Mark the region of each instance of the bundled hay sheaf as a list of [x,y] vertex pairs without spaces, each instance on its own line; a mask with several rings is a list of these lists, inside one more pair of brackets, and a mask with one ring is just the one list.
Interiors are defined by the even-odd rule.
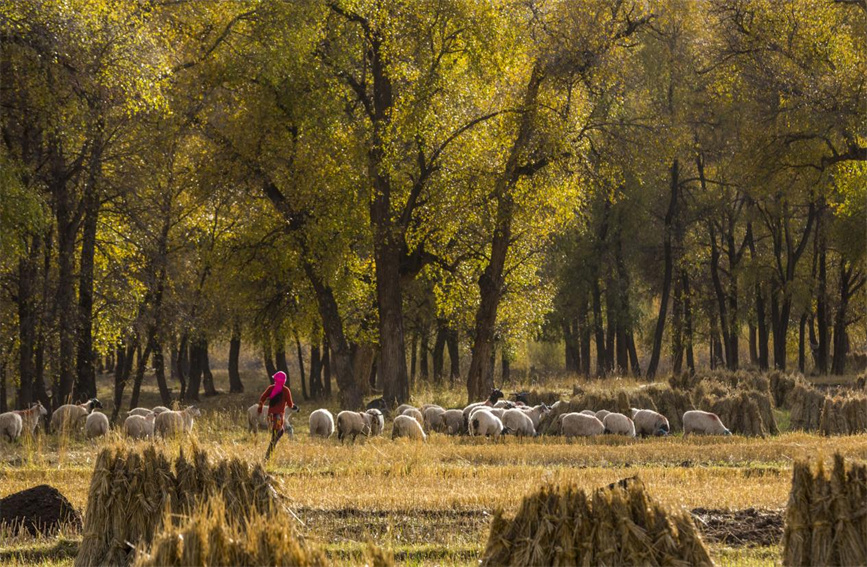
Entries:
[[820,460],[814,473],[807,462],[796,463],[794,467],[792,486],[785,514],[785,526],[783,540],[783,566],[867,565],[867,517],[864,508],[867,497],[867,466],[856,464],[847,469],[843,458],[838,453],[834,458],[834,466],[829,478]]
[[681,514],[670,514],[649,497],[639,479],[629,479],[598,490],[589,495],[575,486],[550,486],[526,497],[514,519],[505,519],[500,511],[496,513],[492,523],[490,535],[481,562],[482,566],[505,565],[548,565],[555,566],[578,565],[713,565],[710,557],[691,519]]
[[711,396],[703,398],[695,404],[701,409],[715,413],[729,429],[733,433],[749,436],[765,437],[770,434],[778,434],[779,430],[772,412],[769,396],[756,390],[738,392],[732,395],[716,398]]
[[817,431],[820,427],[822,411],[826,397],[823,393],[808,385],[799,383],[795,385],[789,396],[791,403],[790,426],[791,430],[800,430],[808,432]]
[[792,393],[797,385],[803,381],[792,375],[785,375],[778,371],[775,371],[769,374],[770,391],[774,401],[774,405],[779,408],[791,409],[792,405]]
[[827,396],[822,407],[819,423],[819,431],[825,435],[845,435],[861,433],[867,431],[867,397],[861,396],[842,396],[833,398]]
[[128,565],[131,560],[133,547],[151,542],[155,534],[163,525],[166,514],[188,514],[203,502],[215,497],[221,498],[228,513],[235,517],[244,517],[247,513],[272,514],[276,494],[267,475],[259,465],[252,467],[236,459],[211,463],[204,451],[194,448],[190,460],[182,452],[172,465],[166,455],[151,446],[141,450],[122,448],[104,448],[97,457],[89,491],[82,544],[75,562],[76,567],[103,565]]
[[683,430],[682,417],[685,412],[695,409],[690,393],[684,390],[661,387],[654,387],[647,388],[646,393],[652,397],[657,411],[668,418],[670,426],[672,432],[679,432]]
[[180,526],[172,525],[171,521],[165,522],[162,530],[155,536],[153,544],[148,551],[139,553],[135,561],[137,567],[164,567],[199,565],[217,565],[254,566],[267,565],[300,567],[328,565],[324,551],[306,543],[290,523],[282,522],[275,526],[274,518],[253,512],[239,516],[233,515],[220,497],[216,497],[196,507],[190,517],[184,519]]

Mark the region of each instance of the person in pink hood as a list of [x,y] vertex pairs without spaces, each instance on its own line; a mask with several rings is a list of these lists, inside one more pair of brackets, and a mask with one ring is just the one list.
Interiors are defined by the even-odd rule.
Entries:
[[299,411],[299,409],[293,402],[291,391],[285,384],[287,377],[284,372],[279,371],[273,375],[274,383],[267,388],[260,397],[258,408],[258,414],[262,413],[264,404],[267,400],[269,406],[267,415],[271,430],[271,439],[265,458],[266,462],[270,457],[277,443],[284,433],[284,412],[287,407],[295,411]]

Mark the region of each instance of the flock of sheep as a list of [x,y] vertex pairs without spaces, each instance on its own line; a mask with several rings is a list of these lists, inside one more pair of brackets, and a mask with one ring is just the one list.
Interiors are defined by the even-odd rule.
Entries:
[[[447,409],[435,404],[427,404],[417,408],[405,403],[397,408],[392,430],[392,439],[403,437],[425,440],[431,431],[453,435],[482,436],[496,438],[506,434],[513,434],[520,437],[536,435],[543,416],[558,408],[559,402],[550,407],[544,404],[531,406],[521,400],[511,401],[502,400],[502,391],[495,389],[486,401],[471,404],[463,408]],[[632,409],[630,416],[605,410],[559,413],[553,430],[558,434],[567,437],[592,436],[606,434],[616,434],[634,437],[669,435],[670,431],[668,419],[654,410]],[[342,442],[355,440],[358,435],[373,436],[381,434],[384,429],[384,406],[370,407],[364,412],[342,411],[337,415],[336,428],[338,439]],[[694,410],[683,414],[684,434],[732,435],[714,413]],[[310,414],[310,436],[328,438],[335,432],[335,419],[327,409],[318,409]]]
[[[456,409],[446,409],[436,404],[427,404],[417,408],[406,403],[398,407],[393,421],[392,440],[401,437],[424,440],[430,432],[498,438],[503,435],[535,436],[543,417],[564,402],[558,402],[550,407],[544,404],[532,406],[519,399],[506,402],[501,391],[495,388],[487,400]],[[635,437],[669,435],[670,427],[667,418],[655,411],[646,409],[631,409],[631,416],[604,410],[559,413],[554,425],[554,432],[567,438],[613,434]],[[312,437],[328,438],[336,432],[340,442],[353,441],[360,435],[367,437],[381,435],[385,427],[384,406],[373,401],[364,412],[340,411],[336,419],[328,409],[316,409],[309,416],[309,430]],[[195,417],[201,416],[200,410],[192,406],[176,412],[160,405],[152,409],[138,408],[129,411],[122,428],[125,436],[136,439],[148,439],[156,436],[171,437],[192,432]],[[87,439],[108,435],[110,428],[108,416],[96,410],[103,407],[97,398],[81,404],[66,404],[55,410],[50,419],[51,430],[55,432],[83,430]],[[0,414],[0,436],[13,441],[26,432],[32,435],[42,417],[47,417],[48,412],[39,402],[28,409]],[[693,410],[683,414],[684,434],[731,435],[716,414]],[[247,408],[248,430],[254,432],[268,428],[267,411],[259,412],[257,403]],[[284,420],[284,430],[292,437],[294,430],[287,415]]]
[[[192,406],[180,411],[174,411],[162,406],[158,406],[152,409],[138,408],[129,411],[122,428],[125,435],[135,439],[151,438],[155,434],[165,437],[169,437],[192,431],[194,418],[201,415],[200,410]],[[94,398],[84,403],[62,405],[53,412],[50,419],[50,430],[56,433],[82,431],[87,439],[106,436],[110,430],[110,422],[105,414],[96,410],[103,407],[98,399]],[[0,414],[0,436],[12,442],[17,439],[24,433],[33,434],[38,426],[40,419],[49,415],[46,409],[39,401],[26,410],[18,410]]]

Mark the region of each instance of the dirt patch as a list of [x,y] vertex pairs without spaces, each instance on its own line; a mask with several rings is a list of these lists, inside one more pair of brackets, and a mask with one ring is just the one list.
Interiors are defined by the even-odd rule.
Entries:
[[10,495],[0,500],[0,524],[6,524],[12,526],[20,525],[30,533],[34,535],[38,533],[53,534],[63,525],[71,525],[80,530],[82,525],[81,515],[77,512],[69,501],[56,489],[48,485],[41,485]]
[[732,546],[767,546],[778,545],[781,541],[783,533],[783,511],[767,510],[751,508],[733,511],[700,508],[696,508],[691,511],[702,533],[704,541],[710,543],[720,543]]

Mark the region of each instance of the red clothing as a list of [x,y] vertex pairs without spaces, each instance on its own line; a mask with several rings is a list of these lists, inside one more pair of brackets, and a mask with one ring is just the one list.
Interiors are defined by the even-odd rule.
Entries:
[[260,397],[259,404],[259,409],[261,410],[265,402],[269,401],[269,407],[268,414],[278,414],[282,416],[287,406],[290,408],[294,407],[291,392],[288,387],[284,385],[281,393],[277,395],[278,400],[272,400],[270,397],[274,386],[270,385]]

